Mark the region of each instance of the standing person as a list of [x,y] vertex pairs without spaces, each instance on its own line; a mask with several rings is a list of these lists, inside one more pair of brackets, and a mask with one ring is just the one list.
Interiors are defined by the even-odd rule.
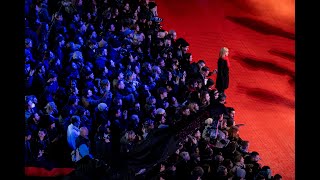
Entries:
[[229,84],[229,72],[230,64],[228,56],[229,56],[229,49],[225,47],[222,47],[219,54],[218,65],[216,83],[216,87],[221,94],[223,92],[228,88]]

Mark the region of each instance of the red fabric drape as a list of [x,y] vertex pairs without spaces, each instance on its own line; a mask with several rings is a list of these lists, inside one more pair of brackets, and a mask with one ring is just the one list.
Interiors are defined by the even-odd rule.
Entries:
[[224,56],[223,59],[226,60],[228,68],[230,68],[230,64],[229,57],[228,56]]

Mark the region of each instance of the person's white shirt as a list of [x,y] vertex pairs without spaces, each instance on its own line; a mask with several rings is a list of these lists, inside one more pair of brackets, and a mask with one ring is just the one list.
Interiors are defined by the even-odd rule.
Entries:
[[67,140],[69,147],[73,149],[74,151],[76,148],[76,138],[80,135],[80,131],[78,127],[74,126],[72,123],[68,126],[67,133]]

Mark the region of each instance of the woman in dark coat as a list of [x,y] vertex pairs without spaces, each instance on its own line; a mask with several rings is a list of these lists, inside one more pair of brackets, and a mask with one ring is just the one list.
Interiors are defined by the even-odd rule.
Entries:
[[218,69],[216,81],[216,87],[217,89],[220,93],[225,91],[228,88],[229,84],[229,71],[230,65],[228,57],[229,53],[229,49],[225,47],[222,47],[219,54],[218,65]]

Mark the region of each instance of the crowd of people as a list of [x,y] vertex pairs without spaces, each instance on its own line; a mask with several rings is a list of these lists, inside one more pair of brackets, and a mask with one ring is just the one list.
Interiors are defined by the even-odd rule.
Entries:
[[[228,48],[222,48],[217,71],[210,70],[203,59],[194,61],[189,50],[190,44],[182,37],[178,38],[176,30],[164,30],[161,25],[163,19],[158,15],[156,3],[145,0],[63,0],[59,1],[37,0],[25,0],[25,166],[34,166],[48,168],[66,166],[76,169],[65,178],[84,177],[91,179],[198,179],[252,179],[256,180],[269,179],[280,180],[282,175],[277,174],[273,176],[270,167],[259,164],[259,152],[249,150],[249,142],[238,136],[241,125],[235,122],[235,108],[225,105],[226,99],[225,89],[228,88],[229,78],[219,66],[229,71]],[[217,73],[217,85],[211,77]]]

